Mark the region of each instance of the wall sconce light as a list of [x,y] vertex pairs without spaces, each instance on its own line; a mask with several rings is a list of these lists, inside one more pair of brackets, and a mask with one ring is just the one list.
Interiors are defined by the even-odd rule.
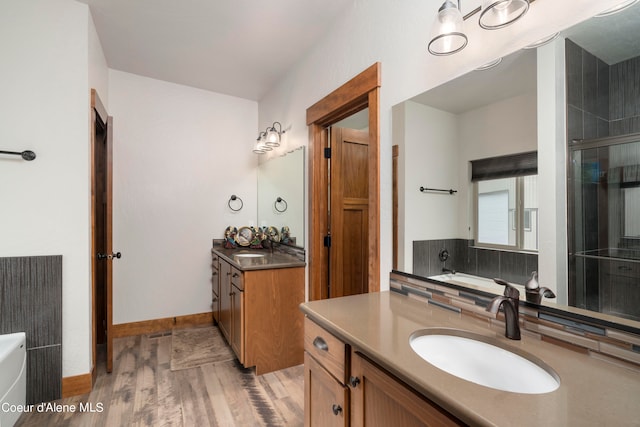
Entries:
[[265,131],[260,132],[257,139],[254,147],[253,152],[257,154],[263,154],[271,150],[275,147],[280,146],[281,139],[281,135],[286,132],[282,129],[282,125],[278,122],[274,122],[272,125],[267,127]]
[[450,55],[460,51],[466,47],[468,40],[463,28],[464,20],[480,11],[479,24],[483,29],[491,30],[503,28],[511,24],[525,15],[529,8],[530,0],[483,0],[482,6],[463,17],[461,10],[461,0],[457,0],[457,5],[451,0],[445,0],[438,12],[432,28],[432,36],[428,46],[429,53],[438,56]]

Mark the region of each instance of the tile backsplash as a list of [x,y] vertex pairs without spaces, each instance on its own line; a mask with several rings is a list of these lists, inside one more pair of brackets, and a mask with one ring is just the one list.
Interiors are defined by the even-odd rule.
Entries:
[[[443,239],[439,240],[422,240],[413,242],[413,274],[426,277],[442,274],[443,268],[491,279],[498,277],[513,283],[524,284],[529,277],[532,271],[537,271],[538,265],[538,255],[534,253],[517,252],[477,247],[473,246],[474,241],[465,239]],[[440,261],[439,255],[443,248],[447,250],[449,257],[445,262]]]
[[[583,314],[578,314],[551,307],[540,307],[524,303],[520,307],[520,325],[523,333],[557,345],[635,370],[640,370],[640,330],[629,326],[608,321],[599,321]],[[499,332],[504,332],[504,316],[501,311],[497,316],[485,310],[494,295],[481,292],[474,292],[457,286],[432,282],[423,278],[404,273],[392,272],[390,276],[390,291],[472,318],[480,322],[486,322],[488,327]]]

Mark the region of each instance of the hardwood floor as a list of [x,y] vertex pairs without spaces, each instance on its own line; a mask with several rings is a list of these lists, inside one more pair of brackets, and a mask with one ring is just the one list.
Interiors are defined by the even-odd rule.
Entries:
[[[43,413],[36,410],[22,415],[15,427],[38,426],[118,426],[302,426],[304,422],[304,374],[302,365],[256,377],[252,369],[245,369],[236,360],[177,371],[170,371],[171,335],[160,336],[156,334],[114,339],[114,362],[112,374],[107,374],[103,363],[98,365],[98,375],[94,389],[90,394],[54,401],[55,404],[66,405],[61,412],[48,411]],[[88,411],[89,403],[95,412]]]

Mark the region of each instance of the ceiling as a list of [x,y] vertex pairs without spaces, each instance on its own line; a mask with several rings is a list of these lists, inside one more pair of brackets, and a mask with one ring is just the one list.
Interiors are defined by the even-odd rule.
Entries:
[[[473,71],[412,98],[413,101],[456,114],[475,109],[494,102],[536,90],[536,52],[532,49],[523,49],[506,56],[497,67],[484,71]],[[640,28],[640,2],[618,14],[603,17],[594,17],[561,32],[562,37],[568,38],[589,52],[610,65],[640,56],[640,44],[638,40],[638,28]]]
[[355,0],[157,0],[76,0],[89,6],[109,68],[252,100],[260,100],[293,65],[327,32],[338,15],[353,4]]

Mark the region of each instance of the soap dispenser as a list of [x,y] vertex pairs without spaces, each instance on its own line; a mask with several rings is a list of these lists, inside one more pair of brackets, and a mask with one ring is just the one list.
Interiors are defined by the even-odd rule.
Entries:
[[533,303],[540,304],[543,296],[547,298],[554,298],[557,296],[548,288],[539,286],[537,271],[533,271],[530,278],[527,281],[524,286],[525,288],[526,300]]

